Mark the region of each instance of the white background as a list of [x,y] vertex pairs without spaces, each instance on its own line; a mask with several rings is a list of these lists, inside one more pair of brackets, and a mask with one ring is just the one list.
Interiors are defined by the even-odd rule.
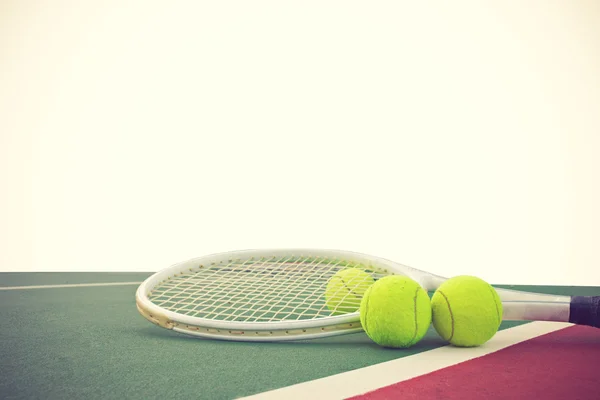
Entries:
[[0,271],[154,271],[189,258],[220,251],[267,247],[326,247],[370,253],[444,275],[474,274],[495,283],[600,285],[600,2],[596,1],[265,1],[5,1],[0,2]]

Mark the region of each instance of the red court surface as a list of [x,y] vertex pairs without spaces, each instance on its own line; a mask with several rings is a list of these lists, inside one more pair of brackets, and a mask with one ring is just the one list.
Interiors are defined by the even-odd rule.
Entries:
[[578,326],[574,326],[520,343],[494,353],[374,391],[366,394],[352,397],[356,400],[409,399],[505,399],[540,399],[549,400],[600,399],[600,374],[597,366],[600,359],[600,331],[594,328]]

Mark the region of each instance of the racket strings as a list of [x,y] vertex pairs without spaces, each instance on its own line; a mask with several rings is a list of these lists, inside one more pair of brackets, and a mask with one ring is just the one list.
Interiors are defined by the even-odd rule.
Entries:
[[[273,284],[273,280],[278,278],[276,274],[266,279],[272,280],[267,285],[264,279],[255,278],[253,273],[249,278],[246,273],[251,271],[242,271],[239,276],[236,276],[232,279],[222,280],[220,285],[210,291],[214,293],[203,302],[198,304],[196,308],[210,303],[214,304],[216,300],[227,300],[220,305],[226,304],[230,305],[221,310],[217,309],[220,313],[211,312],[204,316],[206,318],[213,318],[220,317],[226,320],[234,318],[239,318],[252,319],[255,315],[256,311],[260,310],[262,305],[268,306],[271,297],[276,298],[276,296],[269,296],[269,291],[276,291],[278,295],[282,295],[282,289]],[[268,262],[255,265],[258,266],[254,272],[258,274],[264,273],[264,266],[269,273],[273,269]],[[281,273],[287,273],[289,277],[293,276],[293,271],[283,267]],[[288,263],[289,259],[279,260],[276,265]],[[241,309],[245,312],[254,311],[249,315],[242,316]],[[230,290],[234,283],[237,291],[233,292]]]
[[[329,272],[332,266],[337,266],[339,262],[332,265],[332,261],[323,268],[320,263],[311,265],[313,270],[316,269],[322,272],[316,277],[315,282],[321,283],[317,285],[311,285],[309,279],[314,277],[309,274],[304,274],[303,279],[299,282],[290,282],[286,288],[283,288],[283,294],[280,298],[284,300],[289,297],[289,300],[283,305],[282,310],[295,305],[288,313],[280,316],[276,315],[276,319],[300,319],[309,310],[313,311],[317,314],[324,309],[324,304],[321,299],[322,306],[317,308],[312,307],[320,298],[316,293],[324,293],[324,289],[327,281],[323,278],[328,270]],[[265,312],[257,317],[261,318],[266,314],[273,311],[277,303],[267,301],[270,306]],[[309,287],[314,287],[313,292],[306,292]],[[308,299],[314,299],[312,303],[307,304]],[[294,287],[302,289],[300,290],[293,290]],[[303,298],[297,295],[307,295]],[[288,296],[284,293],[292,294],[292,296]],[[295,315],[297,318],[289,318]],[[254,317],[254,312],[250,317]]]
[[307,319],[330,315],[325,303],[324,293],[329,278],[340,269],[355,266],[339,259],[310,257],[301,258],[292,256],[278,259],[274,258],[255,260],[233,260],[195,269],[164,281],[152,290],[150,297],[155,304],[172,311],[196,317],[236,321],[272,321],[298,319]]
[[[241,297],[243,301],[236,303],[237,307],[230,307],[231,313],[229,316],[236,315],[240,315],[240,311],[244,310],[251,313],[245,316],[248,319],[255,319],[260,320],[273,311],[273,307],[278,303],[271,300],[279,299],[280,302],[288,296],[294,293],[292,285],[293,280],[291,279],[287,283],[287,285],[277,286],[272,284],[270,285],[258,285],[260,290],[251,296],[247,296],[247,292],[243,292]],[[296,273],[293,269],[292,271],[288,271],[290,278]],[[263,312],[259,315],[256,313],[261,311]],[[273,279],[277,279],[277,275],[275,275]],[[289,297],[293,300],[293,296]]]
[[[241,276],[250,264],[249,260],[239,264],[237,269],[232,268],[234,262],[230,261],[228,265],[224,267],[216,266],[204,267],[200,272],[182,275],[175,280],[167,281],[164,286],[167,289],[161,293],[157,292],[160,300],[156,303],[163,306],[170,305],[172,310],[178,312],[184,311],[189,315],[197,316],[199,307],[206,306],[213,306],[222,300],[221,305],[230,300],[230,294],[235,293],[231,289],[235,287],[239,288],[247,284]],[[216,308],[204,307],[205,312],[216,310]]]
[[[318,312],[318,309],[306,310],[306,300],[311,293],[306,291],[309,287],[316,286],[315,292],[324,286],[324,282],[317,286],[312,284],[309,279],[314,276],[314,272],[319,270],[321,262],[317,263],[294,264],[281,268],[280,275],[275,277],[278,281],[273,281],[268,285],[262,285],[263,289],[256,293],[247,290],[241,291],[239,297],[246,301],[241,301],[221,312],[221,316],[226,319],[238,317],[243,320],[268,320],[295,319],[290,317],[296,314],[296,320],[308,311]],[[251,290],[257,286],[253,284]],[[212,314],[207,317],[216,317]],[[293,277],[297,279],[288,279]]]
[[[272,288],[272,285],[266,286],[261,290],[259,285],[254,281],[248,282],[230,277],[231,279],[225,281],[221,280],[219,284],[208,289],[203,295],[203,301],[186,301],[186,298],[181,298],[177,306],[174,311],[181,311],[185,309],[192,312],[187,314],[196,314],[196,309],[200,307],[205,314],[204,317],[213,317],[213,315],[218,313],[221,317],[226,319],[241,315],[244,315],[248,319],[256,316],[256,312],[269,305],[271,300],[277,296],[284,298],[286,288],[279,285],[279,290],[270,296],[267,291]],[[233,296],[227,295],[231,289],[237,290]],[[249,292],[256,294],[245,301]],[[174,301],[173,297],[163,299],[170,302]],[[187,289],[188,294],[187,299],[194,296]],[[241,309],[246,309],[245,314],[240,313]],[[210,281],[209,284],[214,284],[214,281]]]
[[[238,276],[246,267],[250,266],[249,261],[239,264],[238,269],[232,268],[234,261],[230,261],[228,265],[224,268],[210,267],[204,270],[200,273],[192,274],[184,280],[186,285],[184,286],[175,285],[172,289],[175,294],[177,289],[181,289],[182,293],[188,295],[180,297],[177,303],[180,307],[173,310],[180,312],[183,310],[187,311],[190,315],[196,314],[196,309],[206,304],[211,300],[226,300],[226,293],[223,289],[224,284],[232,285],[241,282]],[[205,299],[205,302],[200,302],[201,297]],[[201,292],[209,287],[209,291]],[[214,296],[218,294],[222,295],[217,298]],[[212,296],[205,297],[212,292]]]

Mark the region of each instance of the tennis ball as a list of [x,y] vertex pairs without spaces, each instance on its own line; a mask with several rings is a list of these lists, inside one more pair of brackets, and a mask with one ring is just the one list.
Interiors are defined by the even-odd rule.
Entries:
[[407,277],[395,275],[390,275],[379,280],[368,289],[361,302],[360,311],[360,320],[363,328],[372,341],[381,346],[391,348],[407,348],[419,342],[425,335],[431,324],[432,314],[430,300],[426,291],[415,281]]
[[330,278],[327,285],[325,294],[327,307],[333,312],[333,315],[337,315],[355,312],[359,309],[361,300],[364,294],[367,290],[374,282],[373,277],[365,271],[355,268],[348,268],[339,271]]
[[502,321],[503,313],[502,303],[498,294],[492,286],[480,278],[469,276],[457,276],[446,281],[437,289],[431,299],[434,328],[443,339],[458,347],[473,347],[481,345],[493,337],[497,332]]

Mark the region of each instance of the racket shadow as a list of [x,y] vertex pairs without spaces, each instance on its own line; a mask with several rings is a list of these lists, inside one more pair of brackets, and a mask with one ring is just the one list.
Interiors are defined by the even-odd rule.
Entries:
[[211,340],[206,338],[198,337],[194,337],[187,335],[180,334],[176,332],[170,330],[160,329],[150,326],[151,327],[140,328],[135,331],[141,336],[150,339],[163,339],[173,341],[179,341],[183,342],[188,341],[202,341]]
[[421,341],[407,349],[397,348],[385,348],[378,345],[374,342],[364,333],[349,334],[351,335],[340,336],[311,340],[288,342],[284,342],[290,344],[312,346],[333,346],[331,345],[342,346],[347,345],[355,347],[357,346],[370,347],[377,349],[383,349],[391,351],[399,351],[408,350],[412,351],[417,350],[423,350],[440,347],[448,344],[445,341],[435,334],[429,334],[422,339]]
[[233,346],[239,346],[246,347],[251,343],[257,346],[263,346],[268,349],[273,347],[282,348],[307,347],[364,348],[371,348],[379,350],[392,351],[423,351],[447,345],[445,341],[435,334],[430,332],[418,343],[407,349],[401,349],[385,348],[378,345],[371,340],[366,334],[362,332],[345,335],[328,337],[309,340],[285,341],[261,342],[250,342],[219,340],[210,338],[191,336],[172,331],[161,329],[156,329],[150,325],[150,327],[140,328],[136,332],[141,336],[150,339],[157,340],[165,340],[173,343],[180,342],[190,343],[194,342],[203,343],[210,343],[214,345]]

